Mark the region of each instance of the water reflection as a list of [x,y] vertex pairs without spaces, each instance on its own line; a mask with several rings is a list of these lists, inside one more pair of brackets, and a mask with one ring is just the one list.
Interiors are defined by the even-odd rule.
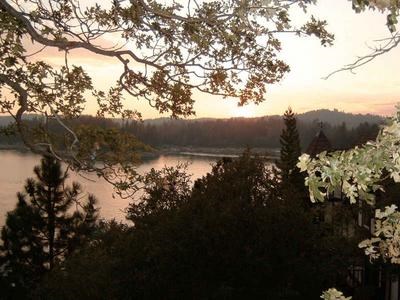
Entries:
[[[16,193],[23,190],[26,179],[33,176],[33,167],[39,164],[40,156],[29,153],[23,153],[15,151],[3,150],[0,153],[0,226],[4,224],[6,213],[14,208],[17,200]],[[124,220],[124,215],[123,211],[133,199],[122,199],[117,196],[113,197],[113,191],[112,186],[103,179],[91,174],[84,174],[84,177],[74,173],[70,174],[69,182],[74,181],[80,182],[83,188],[86,193],[92,193],[98,198],[99,202],[101,216],[107,219],[115,218],[120,221]],[[163,155],[153,159],[145,160],[138,168],[138,173],[143,174],[153,168],[160,169],[166,166],[174,166],[180,163],[189,163],[188,170],[194,180],[204,175],[211,170],[211,164],[215,162],[217,158],[213,157],[205,156],[200,157],[196,156],[178,155]]]

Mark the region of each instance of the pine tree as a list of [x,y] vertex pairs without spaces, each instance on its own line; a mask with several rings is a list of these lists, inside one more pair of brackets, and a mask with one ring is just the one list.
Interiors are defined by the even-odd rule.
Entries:
[[299,196],[295,199],[302,199],[300,203],[295,203],[301,207],[308,209],[310,205],[308,191],[304,184],[304,175],[300,172],[296,165],[297,165],[298,159],[301,154],[301,150],[300,141],[295,114],[290,107],[286,111],[283,118],[285,127],[282,131],[280,139],[281,146],[280,155],[280,160],[277,164],[280,173],[282,194],[285,199],[290,202],[294,199],[292,195],[296,194]]
[[60,262],[86,240],[95,227],[97,218],[97,210],[95,206],[96,199],[90,194],[86,203],[80,203],[81,189],[79,184],[74,182],[71,187],[66,186],[67,174],[63,172],[59,161],[50,156],[44,156],[41,161],[41,165],[34,168],[34,172],[37,178],[36,180],[31,178],[27,180],[24,193],[18,193],[18,202],[16,208],[7,214],[6,223],[1,232],[2,244],[0,248],[0,268],[3,278],[9,285],[10,289],[28,291],[33,288],[42,275],[53,268],[56,264]]
[[298,158],[301,154],[300,140],[297,128],[296,120],[295,115],[290,106],[286,111],[283,118],[285,126],[280,137],[281,148],[280,153],[280,162],[277,164],[281,171],[282,181],[288,181],[298,173],[296,165],[298,161]]

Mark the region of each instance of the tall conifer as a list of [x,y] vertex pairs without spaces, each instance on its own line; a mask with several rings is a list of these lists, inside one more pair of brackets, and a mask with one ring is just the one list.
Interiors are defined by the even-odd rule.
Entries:
[[288,180],[295,173],[297,173],[297,169],[296,165],[298,161],[298,158],[301,154],[300,140],[297,128],[297,124],[296,120],[295,115],[290,106],[286,111],[283,118],[285,127],[282,132],[280,139],[281,146],[280,155],[280,161],[278,165],[281,170],[282,180],[284,181]]
[[302,201],[295,204],[302,206],[300,207],[308,208],[310,204],[308,191],[304,184],[304,175],[300,172],[296,165],[301,154],[301,150],[299,134],[297,128],[297,122],[295,116],[295,114],[290,107],[286,111],[283,118],[285,127],[282,131],[280,139],[281,146],[280,155],[280,160],[277,164],[280,170],[281,183],[282,193],[285,199],[290,202],[293,198],[294,193],[298,194],[297,199],[302,199]]
[[18,200],[16,208],[7,214],[6,223],[1,232],[2,245],[0,247],[0,265],[2,276],[2,281],[8,282],[10,289],[29,291],[47,270],[51,269],[79,246],[88,236],[95,227],[97,216],[97,210],[94,205],[96,201],[93,195],[89,195],[87,203],[80,203],[81,189],[79,184],[74,182],[71,187],[66,186],[67,174],[62,171],[60,162],[49,156],[44,156],[41,161],[41,165],[33,168],[37,179],[29,178],[26,183],[24,193],[18,193]]

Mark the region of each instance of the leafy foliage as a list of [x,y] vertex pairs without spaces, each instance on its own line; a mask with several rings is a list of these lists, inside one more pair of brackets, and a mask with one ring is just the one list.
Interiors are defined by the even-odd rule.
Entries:
[[342,292],[339,291],[334,288],[331,288],[326,291],[324,291],[320,298],[324,299],[325,300],[350,300],[353,298],[351,297],[345,297]]
[[382,12],[387,12],[387,26],[391,32],[396,32],[396,25],[398,22],[397,16],[398,18],[400,6],[398,1],[386,0],[352,0],[353,4],[353,9],[357,12],[361,12],[368,8],[372,9],[376,9]]
[[303,153],[297,166],[303,171],[307,171],[308,175],[306,185],[308,185],[311,197],[319,201],[323,201],[325,195],[331,193],[336,187],[340,187],[351,202],[355,203],[358,197],[368,203],[374,203],[374,193],[381,188],[380,183],[385,172],[396,182],[400,182],[400,163],[397,144],[400,134],[400,128],[398,116],[391,119],[391,123],[383,128],[374,142],[368,142],[360,147],[356,147],[348,151],[336,152],[330,154],[320,153],[314,161],[307,155]]
[[362,241],[359,245],[360,248],[364,248],[366,255],[370,257],[371,261],[380,258],[384,261],[389,261],[393,264],[400,264],[400,236],[399,232],[400,226],[400,214],[397,210],[397,205],[386,206],[384,210],[377,210],[375,215],[376,219],[375,229],[372,238]]
[[[369,142],[361,147],[357,147],[348,151],[338,152],[330,154],[322,153],[315,159],[311,159],[306,155],[301,156],[298,165],[302,171],[307,171],[306,185],[308,185],[312,200],[325,201],[325,195],[336,189],[342,190],[351,203],[362,201],[375,206],[375,195],[378,190],[383,190],[382,183],[389,178],[396,183],[400,183],[399,153],[398,148],[400,136],[400,112],[390,120],[388,125],[384,126],[374,142]],[[359,244],[359,248],[364,248],[366,255],[373,259],[381,258],[385,262],[389,261],[393,264],[399,264],[400,245],[399,240],[399,213],[395,204],[381,209],[377,209],[375,213],[376,222],[372,238],[365,240]]]

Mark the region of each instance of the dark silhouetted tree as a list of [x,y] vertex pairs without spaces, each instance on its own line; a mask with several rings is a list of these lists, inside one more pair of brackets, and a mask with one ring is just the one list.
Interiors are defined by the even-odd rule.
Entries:
[[152,169],[145,175],[143,180],[144,184],[144,193],[139,200],[129,204],[128,208],[126,210],[128,219],[134,223],[136,227],[144,226],[154,221],[159,223],[159,214],[162,214],[166,211],[174,210],[179,208],[187,202],[191,192],[191,186],[190,175],[186,173],[186,165],[182,164],[174,167],[166,167],[161,170]]
[[296,168],[298,158],[301,154],[300,140],[296,122],[295,114],[290,107],[285,111],[283,118],[285,127],[282,131],[280,138],[281,147],[280,154],[280,161],[278,165],[281,170],[282,180],[288,180],[291,175]]
[[283,117],[285,127],[282,131],[280,138],[281,147],[280,154],[280,160],[277,164],[280,170],[281,184],[283,191],[290,194],[295,193],[299,193],[303,199],[304,198],[302,202],[309,204],[309,202],[307,191],[304,185],[304,176],[299,171],[296,165],[298,161],[298,158],[301,154],[301,150],[300,141],[295,114],[290,107],[286,111]]
[[[43,283],[41,296],[45,299],[287,299],[316,299],[324,288],[333,286],[342,287],[336,280],[338,274],[347,274],[352,249],[343,236],[333,236],[322,226],[313,224],[309,213],[298,208],[299,201],[291,201],[298,196],[294,192],[288,201],[281,194],[277,177],[264,160],[247,153],[237,159],[224,159],[216,163],[209,174],[196,181],[190,193],[187,193],[185,176],[181,179],[175,178],[176,186],[173,193],[159,176],[154,176],[156,184],[149,182],[143,206],[131,205],[127,218],[135,221],[135,226],[129,228],[112,225],[101,234],[98,242],[89,244],[87,248],[68,258],[63,266],[50,272]],[[161,175],[169,179],[171,173]]]
[[7,214],[6,223],[1,232],[2,244],[0,248],[1,257],[2,279],[7,282],[11,290],[19,291],[20,295],[32,289],[43,274],[50,270],[83,243],[95,227],[97,216],[97,210],[95,206],[96,199],[90,194],[86,203],[81,203],[81,189],[79,184],[74,182],[71,187],[66,186],[67,173],[63,173],[60,163],[50,156],[44,156],[41,161],[41,165],[33,168],[37,179],[29,178],[26,183],[24,193],[18,193],[18,202],[16,208]]

